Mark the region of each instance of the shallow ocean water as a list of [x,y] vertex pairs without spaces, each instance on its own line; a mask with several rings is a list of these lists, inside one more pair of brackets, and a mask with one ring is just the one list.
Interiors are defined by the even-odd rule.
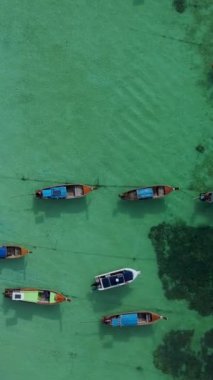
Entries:
[[[46,379],[59,380],[108,377],[125,380],[131,378],[148,380],[171,379],[153,366],[153,352],[160,343],[164,335],[172,329],[186,329],[194,326],[197,336],[204,333],[210,326],[210,319],[190,310],[185,301],[170,301],[165,298],[159,277],[155,253],[148,235],[150,228],[164,221],[175,222],[181,219],[193,226],[201,224],[212,225],[212,208],[199,205],[194,198],[199,192],[213,187],[212,176],[213,153],[212,146],[212,106],[213,86],[211,32],[213,8],[204,0],[202,6],[194,7],[192,1],[183,14],[176,13],[171,1],[110,0],[103,2],[96,0],[27,1],[3,0],[0,6],[1,141],[0,232],[2,243],[18,243],[33,249],[33,254],[19,262],[1,262],[0,275],[0,288],[19,286],[52,288],[73,296],[73,303],[50,308],[14,303],[1,299],[1,349],[1,373],[4,380]],[[139,309],[153,310],[168,316],[168,320],[145,329],[111,329],[100,324],[100,318],[105,314]],[[85,199],[71,202],[41,202],[33,198],[34,190],[52,184],[65,182],[99,184],[100,188]],[[98,294],[91,292],[90,285],[96,274],[127,266],[143,271],[142,275],[129,287]],[[118,194],[128,188],[157,183],[170,184],[182,188],[161,201],[142,203],[127,203],[119,201]],[[199,153],[195,148],[200,144],[205,147],[204,153]]]

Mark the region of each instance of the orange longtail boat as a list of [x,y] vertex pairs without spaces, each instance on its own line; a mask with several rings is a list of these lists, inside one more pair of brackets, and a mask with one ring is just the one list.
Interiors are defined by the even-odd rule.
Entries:
[[114,327],[125,327],[144,326],[153,324],[162,319],[167,320],[167,317],[159,315],[159,314],[148,311],[138,311],[134,312],[130,312],[117,314],[109,316],[104,316],[102,319],[102,323]]
[[52,305],[64,302],[71,302],[71,298],[55,291],[51,290],[32,288],[7,288],[3,293],[5,297],[10,299],[14,301],[17,301],[33,303],[45,305]]
[[179,190],[179,187],[174,187],[166,185],[153,185],[155,186],[144,187],[131,190],[128,191],[121,194],[119,194],[120,198],[124,200],[136,201],[140,200],[157,199],[163,198],[165,196],[176,190]]

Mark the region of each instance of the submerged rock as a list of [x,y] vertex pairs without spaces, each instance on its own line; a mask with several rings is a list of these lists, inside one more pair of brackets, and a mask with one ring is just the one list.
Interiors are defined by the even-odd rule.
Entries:
[[173,0],[173,5],[175,8],[177,12],[182,13],[186,10],[187,5],[186,0]]
[[199,144],[200,145],[197,145],[195,149],[200,153],[204,153],[205,151],[205,147],[203,145]]
[[138,365],[140,366],[135,367],[137,371],[143,371],[143,370],[142,366]]

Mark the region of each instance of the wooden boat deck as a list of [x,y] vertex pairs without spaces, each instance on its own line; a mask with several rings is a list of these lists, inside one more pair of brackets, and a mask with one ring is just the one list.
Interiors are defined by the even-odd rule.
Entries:
[[84,195],[83,186],[81,185],[68,185],[66,186],[67,190],[67,198],[83,197],[82,196]]

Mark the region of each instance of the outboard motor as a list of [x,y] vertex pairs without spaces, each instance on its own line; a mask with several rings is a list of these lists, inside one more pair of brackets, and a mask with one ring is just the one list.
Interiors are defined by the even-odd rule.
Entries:
[[109,325],[111,322],[110,318],[106,317],[104,317],[103,316],[102,321],[104,324]]
[[42,191],[41,190],[37,190],[36,193],[36,197],[38,198],[42,198]]
[[205,201],[204,202],[206,201],[205,193],[200,193],[200,197],[199,197],[201,201]]

